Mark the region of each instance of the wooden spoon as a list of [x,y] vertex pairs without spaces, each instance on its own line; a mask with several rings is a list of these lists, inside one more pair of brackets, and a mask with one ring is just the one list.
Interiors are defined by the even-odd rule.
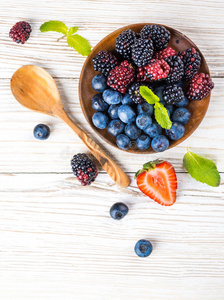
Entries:
[[72,128],[73,130],[82,140],[104,169],[114,181],[117,184],[122,187],[127,187],[130,183],[130,179],[124,172],[91,138],[70,119],[64,110],[58,89],[54,80],[48,72],[42,68],[34,65],[26,65],[18,69],[13,75],[11,79],[11,89],[12,93],[19,103],[32,110],[43,113],[60,118]]

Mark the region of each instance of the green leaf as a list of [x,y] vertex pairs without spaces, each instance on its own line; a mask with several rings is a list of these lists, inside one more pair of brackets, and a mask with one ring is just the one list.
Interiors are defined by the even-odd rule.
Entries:
[[68,32],[68,36],[73,34],[77,32],[79,28],[80,27],[74,26],[76,27],[70,27]]
[[206,158],[192,152],[188,150],[183,159],[183,165],[184,167],[191,176],[196,180],[211,186],[216,187],[220,185],[220,177],[219,173],[215,164],[212,160]]
[[158,123],[162,128],[166,129],[170,129],[172,127],[172,123],[169,117],[167,110],[164,106],[163,104],[156,102],[154,106],[154,110],[155,118]]
[[144,169],[142,169],[138,170],[135,174],[134,178],[135,180],[138,176],[139,175],[145,171]]
[[163,162],[162,160],[157,159],[153,161],[150,161],[144,164],[143,167],[144,170],[149,171],[150,169],[154,169],[155,168],[157,164],[159,164]]
[[150,89],[146,86],[140,86],[140,90],[139,91],[141,96],[150,104],[155,104],[155,103],[160,101],[159,97],[153,93],[151,89]]
[[70,36],[67,37],[67,42],[70,47],[74,48],[77,52],[83,56],[88,56],[91,51],[91,47],[88,41],[84,38],[77,34]]
[[46,22],[40,26],[40,31],[43,32],[53,31],[64,34],[65,35],[67,35],[68,29],[66,25],[62,22],[58,21],[51,21],[53,20]]

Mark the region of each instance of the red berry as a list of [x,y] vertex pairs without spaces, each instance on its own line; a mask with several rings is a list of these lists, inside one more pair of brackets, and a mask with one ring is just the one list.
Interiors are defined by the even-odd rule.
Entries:
[[192,79],[189,85],[188,91],[187,92],[187,96],[189,100],[201,100],[208,96],[210,92],[214,87],[214,84],[212,80],[209,76],[208,74],[200,73],[201,74],[196,74]]
[[160,60],[163,59],[168,58],[168,57],[177,55],[177,53],[173,48],[169,47],[168,47],[164,49],[155,53],[155,58]]
[[10,29],[9,36],[10,37],[14,40],[12,41],[19,43],[24,44],[28,39],[32,30],[30,24],[24,21],[19,21],[21,22],[18,22]]
[[170,70],[170,67],[165,60],[152,59],[146,67],[145,65],[145,74],[148,79],[150,79],[150,81],[155,81],[167,78],[168,75]]

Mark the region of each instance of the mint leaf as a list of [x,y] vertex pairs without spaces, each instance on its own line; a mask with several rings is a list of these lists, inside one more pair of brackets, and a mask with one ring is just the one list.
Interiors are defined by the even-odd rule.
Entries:
[[88,56],[91,51],[91,47],[88,41],[84,38],[77,34],[70,36],[67,37],[67,42],[70,47],[74,48],[77,52],[83,56]]
[[146,86],[140,86],[140,90],[139,91],[141,96],[150,104],[155,104],[155,103],[160,101],[159,97],[153,93],[151,89],[150,89]]
[[80,27],[74,26],[76,27],[70,27],[68,33],[68,35],[71,35],[77,32],[79,28]]
[[211,160],[192,152],[188,150],[183,159],[183,165],[184,167],[191,176],[192,177],[198,181],[214,187],[216,187],[220,185],[220,176],[216,166],[214,162]]
[[67,35],[68,29],[66,25],[62,22],[58,21],[54,21],[53,20],[46,22],[40,26],[40,31],[43,32],[53,31],[64,34],[65,35]]
[[172,127],[172,123],[169,117],[167,110],[164,106],[164,105],[158,102],[156,102],[154,106],[154,110],[155,118],[157,122],[162,128],[166,129],[170,129]]

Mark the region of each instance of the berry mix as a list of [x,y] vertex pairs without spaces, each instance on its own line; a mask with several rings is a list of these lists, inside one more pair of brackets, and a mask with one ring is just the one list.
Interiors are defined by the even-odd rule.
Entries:
[[[92,99],[92,108],[96,111],[92,117],[93,124],[99,129],[103,129],[107,128],[109,134],[115,137],[117,145],[120,149],[127,150],[134,145],[141,150],[145,150],[151,147],[154,151],[159,152],[165,151],[169,146],[169,140],[178,140],[184,135],[185,129],[184,127],[192,116],[186,107],[191,100],[201,100],[208,96],[214,84],[208,74],[198,73],[201,63],[201,58],[199,52],[194,48],[190,48],[180,52],[179,53],[168,45],[171,37],[170,33],[165,27],[158,25],[145,25],[139,33],[136,33],[128,29],[119,34],[115,42],[115,49],[117,54],[102,50],[93,59],[93,69],[101,73],[93,78],[92,83],[93,89],[98,92]],[[172,122],[172,127],[165,130],[158,124],[153,116],[154,110],[153,105],[148,104],[139,92],[141,86],[147,86],[159,97],[160,101],[165,107]]]

